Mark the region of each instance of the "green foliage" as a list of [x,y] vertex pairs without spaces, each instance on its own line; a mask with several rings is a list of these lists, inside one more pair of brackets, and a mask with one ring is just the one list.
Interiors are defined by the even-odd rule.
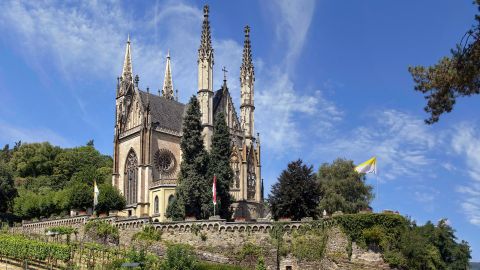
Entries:
[[[480,15],[475,15],[476,25],[471,29],[466,32],[461,41],[457,44],[456,48],[451,50],[451,56],[440,59],[438,63],[432,66],[426,67],[422,66],[408,67],[415,83],[415,90],[423,93],[428,101],[424,109],[431,116],[424,122],[431,124],[437,122],[442,114],[451,112],[453,108],[457,98],[474,95],[480,93],[480,84],[478,77],[480,74],[480,66],[477,64],[480,60]],[[480,1],[476,0],[477,9],[480,9]]]
[[372,187],[365,183],[365,176],[357,173],[354,169],[355,167],[352,161],[341,159],[337,159],[331,164],[322,164],[317,175],[321,192],[321,198],[318,206],[320,211],[326,210],[329,213],[333,213],[337,211],[341,211],[344,213],[355,213],[370,208],[369,204],[373,198]]
[[324,229],[318,228],[311,228],[304,231],[300,231],[293,234],[292,245],[292,254],[297,258],[301,260],[310,261],[319,261],[323,258],[328,238],[328,235]]
[[337,216],[332,218],[336,224],[340,225],[351,240],[362,246],[378,251],[382,251],[384,256],[385,261],[393,267],[404,269],[466,269],[470,256],[469,244],[463,241],[457,244],[453,229],[447,224],[445,220],[441,220],[436,226],[429,222],[422,226],[418,226],[401,216],[393,214],[369,214],[354,214]]
[[[180,167],[180,172],[176,191],[177,193],[175,204],[169,212],[169,217],[178,218],[172,214],[179,215],[184,213],[189,217],[195,217],[198,219],[203,219],[208,218],[213,207],[211,200],[211,180],[207,176],[208,155],[204,147],[202,135],[202,128],[200,119],[201,115],[198,101],[196,97],[192,96],[188,105],[186,113],[183,120],[183,134],[180,145],[182,152],[182,161]],[[181,211],[173,211],[172,209],[176,210],[181,207]]]
[[265,263],[265,261],[263,257],[259,257],[257,264],[255,268],[255,270],[267,270]]
[[53,214],[67,213],[69,204],[67,192],[63,191],[53,191],[48,188],[42,188],[41,190],[34,192],[21,187],[18,191],[18,197],[15,198],[14,203],[14,213],[17,215],[26,219],[38,217],[49,217]]
[[154,229],[156,228],[152,226],[147,226],[143,227],[142,231],[138,232],[133,235],[132,240],[152,241],[159,241],[161,240],[162,232],[158,230]]
[[214,175],[216,176],[217,180],[216,190],[217,190],[218,213],[220,217],[229,220],[232,216],[232,212],[230,208],[232,202],[232,198],[230,194],[230,187],[233,181],[233,171],[230,165],[230,160],[232,152],[231,143],[231,138],[224,114],[222,113],[217,113],[214,125],[214,132],[212,138],[212,145],[210,153],[209,171],[209,175],[208,179],[213,179]]
[[216,264],[204,262],[201,262],[197,263],[197,270],[246,270],[246,269],[239,266],[230,265],[220,264]]
[[240,261],[250,269],[254,268],[257,263],[257,258],[261,257],[263,255],[263,251],[262,247],[259,246],[249,242],[246,242],[242,247],[237,253],[236,256],[237,260]]
[[17,143],[12,150],[7,146],[1,151],[0,172],[0,185],[3,179],[3,164],[7,162],[13,177],[18,196],[13,202],[13,214],[26,219],[46,217],[67,214],[71,208],[85,209],[93,205],[93,180],[102,183],[111,178],[112,166],[112,161],[110,157],[101,155],[92,145],[66,149],[54,146],[46,142],[26,144]]
[[167,217],[172,219],[173,221],[177,221],[182,220],[185,216],[185,208],[182,202],[178,197],[178,192],[174,197],[171,203],[168,204],[166,214]]
[[195,270],[199,269],[198,267],[197,260],[194,254],[193,250],[190,246],[183,244],[173,244],[168,246],[165,257],[164,261],[162,265],[161,269],[168,270]]
[[55,147],[47,142],[39,143],[23,144],[14,151],[10,160],[10,164],[16,174],[21,177],[29,177],[27,176],[35,177],[41,175],[52,175],[54,168],[55,164],[55,160],[57,156],[61,151],[60,147]]
[[112,225],[105,221],[98,220],[94,220],[86,223],[85,228],[85,233],[87,233],[101,240],[102,240],[103,244],[107,244],[107,241],[110,240],[116,243],[118,243],[119,237],[119,232],[118,228]]
[[278,270],[280,266],[280,258],[281,258],[284,245],[284,238],[285,232],[284,223],[278,222],[274,222],[276,223],[273,223],[272,227],[269,231],[269,235],[271,243],[275,248],[276,258],[276,264]]
[[273,185],[271,193],[268,199],[273,217],[276,219],[283,217],[288,217],[294,220],[299,220],[304,217],[312,217],[316,215],[316,208],[318,204],[320,195],[317,181],[313,172],[313,168],[303,164],[302,160],[298,160],[290,163],[287,169],[283,171],[278,179],[278,182]]
[[4,212],[11,211],[12,209],[14,199],[17,195],[17,191],[14,185],[13,175],[8,165],[2,160],[0,160],[0,212]]
[[78,229],[70,226],[54,226],[56,227],[52,227],[45,230],[46,232],[50,231],[51,232],[56,233],[60,235],[67,235],[76,234],[78,233]]
[[103,213],[113,210],[121,210],[125,208],[126,204],[126,200],[124,196],[120,192],[117,188],[113,187],[109,182],[101,185],[99,187],[98,203],[95,208],[98,212]]
[[69,204],[70,208],[75,209],[85,210],[90,207],[93,207],[93,202],[94,196],[93,191],[93,187],[83,183],[78,183],[69,188]]
[[25,259],[45,261],[45,260],[50,259],[60,260],[65,262],[70,260],[71,251],[69,246],[55,243],[47,243],[29,239],[19,235],[0,234],[0,256],[5,256],[21,260]]

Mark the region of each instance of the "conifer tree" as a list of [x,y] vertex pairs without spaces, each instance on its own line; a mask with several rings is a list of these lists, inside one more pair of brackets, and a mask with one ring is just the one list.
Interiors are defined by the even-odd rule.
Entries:
[[209,177],[213,182],[213,176],[215,175],[217,179],[217,187],[216,185],[217,192],[218,212],[222,219],[230,219],[232,215],[230,208],[232,201],[230,193],[230,186],[233,180],[233,171],[230,165],[230,157],[232,152],[231,145],[231,141],[228,127],[223,113],[218,113],[214,125],[214,132],[212,138],[212,146],[210,155],[209,170]]
[[186,113],[183,122],[183,134],[180,145],[182,152],[182,161],[180,167],[176,197],[169,208],[168,217],[176,219],[184,215],[188,217],[194,217],[199,219],[208,217],[210,210],[209,205],[211,197],[210,181],[207,180],[207,175],[208,155],[204,147],[202,136],[201,115],[199,104],[196,97],[192,96],[188,105]]
[[312,166],[306,166],[300,159],[290,163],[287,169],[283,171],[278,179],[278,182],[272,186],[272,191],[268,199],[273,217],[276,219],[283,217],[288,217],[294,220],[299,220],[304,217],[314,217],[316,213],[316,208],[319,201],[320,192],[316,178],[313,172]]

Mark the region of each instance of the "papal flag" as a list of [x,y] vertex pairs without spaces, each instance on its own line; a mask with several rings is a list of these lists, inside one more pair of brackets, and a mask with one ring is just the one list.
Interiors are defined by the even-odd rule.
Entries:
[[366,161],[355,167],[355,171],[356,171],[359,173],[370,173],[377,174],[376,159],[376,157],[374,157]]
[[98,200],[99,190],[97,184],[96,185],[96,180],[94,180],[94,207],[98,204]]

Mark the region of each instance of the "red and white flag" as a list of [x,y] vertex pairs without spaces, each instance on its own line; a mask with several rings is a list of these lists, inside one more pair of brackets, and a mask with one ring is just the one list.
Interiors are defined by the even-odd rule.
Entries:
[[214,175],[212,189],[213,200],[213,204],[215,205],[217,204],[216,187],[216,175]]

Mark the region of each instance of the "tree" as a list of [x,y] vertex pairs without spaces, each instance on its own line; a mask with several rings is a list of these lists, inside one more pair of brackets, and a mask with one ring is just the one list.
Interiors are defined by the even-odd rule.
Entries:
[[14,151],[12,156],[9,162],[15,174],[21,177],[36,177],[42,175],[51,175],[53,171],[54,161],[57,156],[61,151],[60,147],[53,146],[47,142],[42,143],[20,144]]
[[[429,67],[420,66],[408,67],[415,83],[415,90],[425,94],[428,101],[424,109],[430,116],[424,121],[428,124],[432,124],[438,121],[442,114],[451,112],[458,97],[472,96],[480,93],[480,80],[478,80],[480,73],[480,43],[480,15],[475,15],[476,24],[472,29],[468,30],[456,48],[451,50],[451,56],[442,58],[438,63]],[[480,0],[474,1],[480,11]]]
[[94,209],[101,213],[105,213],[112,210],[123,210],[126,205],[126,200],[124,196],[120,192],[117,188],[113,187],[109,182],[99,186],[98,203]]
[[308,166],[303,164],[302,160],[299,160],[289,163],[287,169],[283,171],[278,179],[278,182],[273,185],[271,193],[268,199],[273,217],[276,219],[283,217],[289,217],[295,220],[299,220],[304,217],[314,217],[316,213],[316,208],[318,205],[320,193],[318,185],[312,166]]
[[17,195],[17,191],[14,185],[13,175],[10,169],[7,164],[0,160],[0,212],[6,212],[12,210],[13,202],[14,199]]
[[172,209],[181,207],[185,215],[189,217],[195,217],[199,219],[208,217],[211,210],[211,193],[210,188],[211,182],[207,178],[208,156],[203,143],[202,135],[201,114],[199,104],[196,97],[192,96],[188,105],[186,113],[183,122],[183,134],[180,145],[182,152],[182,161],[180,167],[180,173],[178,178],[178,182],[176,198],[172,204]]
[[230,158],[232,153],[230,133],[223,113],[217,114],[216,121],[214,125],[214,131],[212,139],[212,147],[210,152],[209,173],[209,177],[213,182],[213,177],[216,176],[217,182],[216,188],[217,190],[217,199],[219,202],[218,212],[223,219],[230,219],[232,215],[230,208],[232,201],[230,193],[230,189],[233,179],[233,171],[230,165]]
[[362,210],[368,209],[370,203],[373,198],[372,187],[365,183],[365,176],[357,173],[354,169],[355,167],[352,161],[341,159],[336,159],[331,165],[326,163],[321,166],[318,172],[317,177],[320,185],[321,197],[319,205],[319,210],[321,211],[325,210],[329,213],[333,213],[336,211],[341,211],[345,213],[356,213]]
[[85,210],[93,206],[93,198],[94,200],[93,191],[93,187],[86,185],[88,184],[79,183],[74,185],[68,190],[70,190],[69,197],[69,205],[71,209],[78,209]]

